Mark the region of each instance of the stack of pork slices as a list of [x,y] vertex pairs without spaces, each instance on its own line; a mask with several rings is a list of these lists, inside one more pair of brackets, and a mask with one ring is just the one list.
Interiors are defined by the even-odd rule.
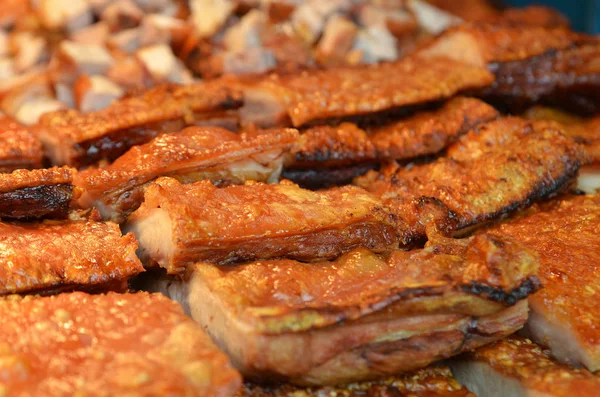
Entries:
[[[39,16],[44,21],[36,34],[56,46],[62,63],[43,84],[82,87],[63,76],[92,79],[105,72],[84,72],[64,54],[102,61],[97,52],[70,48],[65,38],[102,23],[121,23],[151,10],[179,21],[194,20],[196,32],[179,30],[178,43],[210,48],[199,69],[227,56],[235,34],[249,39],[262,11],[283,26],[292,22],[319,65],[236,76],[221,70],[187,81],[157,80],[107,100],[81,95],[72,109],[39,104],[56,98],[39,88],[38,80],[25,78],[2,94],[3,113],[0,120],[0,396],[219,396],[253,397],[342,396],[597,396],[600,383],[600,313],[600,227],[600,39],[571,31],[562,15],[543,8],[498,11],[482,0],[461,8],[444,1],[335,2],[327,8],[308,2],[160,1],[82,1],[65,8],[60,1],[41,0],[33,4],[10,0],[0,19],[11,37],[32,27]],[[366,62],[349,62],[357,45],[365,57],[383,50],[363,39],[376,31],[367,21],[393,32],[403,53]],[[337,51],[350,23],[359,31],[344,54],[323,55],[324,46]],[[23,117],[38,98],[34,118]],[[260,41],[256,51],[274,50]],[[68,63],[71,72],[55,74]],[[100,8],[102,19],[90,26]],[[198,10],[211,10],[212,20]]]

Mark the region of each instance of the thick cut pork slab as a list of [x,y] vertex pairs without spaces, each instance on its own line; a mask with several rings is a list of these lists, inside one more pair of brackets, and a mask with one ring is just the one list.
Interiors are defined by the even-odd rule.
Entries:
[[354,249],[332,262],[304,263],[291,260],[265,260],[237,266],[217,266],[202,262],[190,269],[184,282],[178,279],[154,281],[153,287],[182,302],[194,319],[204,326],[242,372],[250,378],[289,381],[299,384],[336,384],[388,376],[423,367],[434,361],[457,354],[511,334],[523,325],[527,317],[526,297],[540,286],[535,275],[537,262],[531,253],[512,240],[483,235],[463,240],[433,238],[425,249],[406,252],[397,250],[385,255],[378,255],[364,248]]
[[43,223],[0,223],[0,295],[15,293],[49,293],[72,289],[96,290],[111,289],[126,289],[129,278],[143,271],[143,267],[135,254],[137,243],[133,235],[122,236],[118,225],[111,223],[102,223],[89,220],[69,222],[65,221],[47,221]]
[[0,219],[23,219],[46,218],[64,218],[68,216],[71,205],[71,201],[79,196],[79,192],[73,185],[73,176],[76,171],[68,167],[55,168],[50,169],[18,170],[8,174],[0,174]]
[[317,192],[302,189],[288,181],[278,185],[249,182],[243,186],[233,186],[218,188],[208,181],[202,181],[187,185],[183,185],[173,178],[159,178],[145,189],[145,200],[141,207],[129,217],[125,229],[135,233],[140,243],[140,256],[148,264],[157,263],[171,273],[181,272],[189,265],[202,261],[222,264],[259,259],[285,257],[308,261],[334,257],[357,246],[364,246],[377,250],[389,249],[398,245],[394,217],[382,207],[381,202],[362,189],[350,186]]
[[385,205],[397,216],[404,231],[403,244],[410,245],[422,239],[425,233],[425,225],[432,221],[443,230],[451,232],[498,217],[551,195],[567,187],[577,175],[578,168],[585,160],[585,154],[580,146],[572,139],[563,135],[560,129],[545,122],[534,122],[516,118],[506,118],[483,125],[463,136],[447,149],[447,155],[427,164],[410,164],[406,166],[391,164],[384,167],[378,172],[372,171],[354,181],[382,199]]
[[92,295],[76,292],[41,298],[8,298],[0,300],[1,332],[0,351],[2,355],[2,392],[8,396],[95,396],[99,397],[122,396],[167,396],[228,397],[234,395],[241,384],[240,376],[230,365],[226,356],[217,349],[206,334],[183,313],[179,305],[157,294],[153,295],[147,293]]
[[246,84],[245,93],[245,105],[240,111],[242,122],[255,123],[262,126],[287,125],[299,126],[320,120],[361,115],[449,98],[461,90],[485,87],[493,82],[493,76],[484,68],[442,58],[433,60],[409,57],[399,61],[368,66],[340,68],[322,71],[312,71],[296,75],[284,76],[273,75],[257,83]]
[[23,169],[40,168],[42,165],[42,156],[43,156],[41,144],[37,138],[23,126],[9,118],[0,114],[0,172],[10,172],[17,169]]
[[503,397],[507,396],[522,397],[596,397],[600,388],[600,377],[584,369],[577,369],[558,363],[551,358],[549,351],[522,337],[511,336],[511,337],[478,349],[455,361],[450,362],[453,373],[461,383],[465,385],[479,397]]
[[121,223],[128,214],[138,208],[143,199],[143,188],[148,182],[161,176],[170,176],[184,183],[206,180],[222,185],[243,183],[247,180],[271,182],[277,181],[285,158],[297,140],[297,132],[293,130],[279,130],[272,133],[259,135],[235,134],[224,129],[215,127],[188,127],[180,132],[161,135],[146,144],[134,147],[107,167],[89,169],[81,172],[76,176],[75,184],[85,190],[79,202],[83,207],[96,206],[105,218]]
[[574,364],[582,364],[592,371],[600,370],[600,300],[596,298],[600,292],[600,238],[600,195],[570,197],[533,208],[530,214],[522,216],[509,222],[498,225],[495,232],[501,235],[508,235],[519,240],[528,247],[538,253],[540,260],[540,277],[544,288],[529,299],[532,312],[527,329],[535,341],[551,348],[553,355],[562,360]]
[[249,383],[245,384],[236,397],[366,397],[476,397],[453,378],[449,368],[440,366],[432,367],[395,376],[381,381],[354,383],[342,386],[328,386],[305,388],[291,385],[271,386],[261,386]]
[[102,160],[112,161],[133,146],[147,142],[161,133],[179,131],[186,125],[202,122],[212,118],[224,117],[229,110],[240,106],[241,93],[225,87],[219,80],[207,83],[184,86],[169,85],[156,87],[141,94],[120,100],[101,110],[84,114],[74,110],[54,112],[43,115],[37,130],[47,156],[57,165],[67,164],[78,167],[92,164]]

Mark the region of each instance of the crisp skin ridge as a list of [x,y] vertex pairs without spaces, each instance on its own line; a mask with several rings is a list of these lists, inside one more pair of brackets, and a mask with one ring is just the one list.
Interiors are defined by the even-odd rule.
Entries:
[[0,172],[10,172],[19,169],[24,169],[41,168],[42,164],[42,148],[41,144],[37,138],[23,126],[8,117],[0,115]]
[[27,223],[0,223],[0,295],[15,293],[37,293],[56,292],[67,289],[92,289],[96,290],[109,289],[115,286],[119,288],[129,278],[143,271],[143,267],[135,254],[137,243],[132,233],[123,237],[117,224],[90,221]]
[[226,87],[221,81],[215,81],[185,86],[165,85],[150,89],[139,95],[122,99],[99,111],[84,113],[73,110],[46,113],[41,117],[37,132],[43,144],[47,156],[57,165],[67,164],[78,167],[93,164],[101,160],[114,160],[133,146],[147,142],[161,133],[178,131],[188,124],[223,115],[229,109],[234,109],[241,104],[241,93]]
[[189,265],[202,261],[224,264],[259,259],[285,257],[308,261],[331,258],[358,246],[364,246],[377,250],[383,250],[395,247],[397,243],[396,227],[394,217],[382,206],[381,201],[359,188],[350,186],[315,192],[303,189],[288,181],[273,185],[250,181],[242,186],[233,186],[218,188],[207,180],[185,185],[172,178],[159,178],[145,189],[145,202],[129,217],[126,230],[134,231],[140,243],[142,258],[149,264],[156,262],[170,273],[182,272]]
[[189,183],[201,180],[209,180],[218,185],[242,184],[247,180],[253,180],[273,182],[277,180],[284,161],[298,137],[297,130],[284,129],[261,134],[236,134],[218,127],[189,127],[179,132],[161,135],[149,142],[132,148],[113,163],[103,168],[93,168],[79,172],[75,178],[75,184],[85,191],[79,202],[84,207],[97,206],[104,218],[120,223],[125,220],[126,216],[138,208],[143,199],[143,187],[151,181],[161,176],[170,176],[184,183]]
[[592,371],[600,370],[600,330],[597,326],[600,316],[600,300],[595,298],[600,291],[600,264],[598,260],[600,253],[600,195],[568,197],[535,207],[516,219],[498,225],[493,231],[499,235],[507,235],[517,239],[531,249],[538,253],[540,260],[540,277],[544,288],[529,299],[536,322],[529,325],[531,334],[538,342],[551,347],[555,355],[567,362],[583,364]]
[[532,202],[543,199],[564,188],[575,178],[580,165],[587,160],[582,148],[558,129],[545,122],[534,122],[516,118],[505,118],[484,125],[466,134],[447,149],[447,155],[427,164],[410,164],[404,168],[394,163],[383,167],[379,172],[372,171],[356,179],[355,183],[380,197],[384,203],[399,219],[404,245],[410,245],[423,239],[426,225],[432,222],[444,231],[450,232],[496,218],[528,205]]
[[42,298],[21,298],[12,297],[0,300],[0,315],[3,320],[0,326],[3,376],[1,389],[6,396],[21,395],[64,397],[78,395],[101,397],[133,395],[167,395],[207,397],[228,397],[234,395],[241,384],[240,376],[230,365],[226,356],[217,349],[203,331],[183,313],[180,306],[161,295],[148,293],[92,295],[77,292]]

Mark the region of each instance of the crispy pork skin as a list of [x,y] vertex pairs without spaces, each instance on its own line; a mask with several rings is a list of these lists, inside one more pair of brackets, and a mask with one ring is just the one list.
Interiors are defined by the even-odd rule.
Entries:
[[101,110],[84,114],[74,110],[54,112],[46,114],[40,119],[40,124],[36,129],[47,156],[57,165],[67,164],[78,167],[93,164],[103,159],[111,161],[123,154],[132,146],[148,142],[161,133],[179,131],[186,125],[216,117],[223,117],[229,109],[240,106],[241,94],[226,87],[219,81],[184,86],[164,85],[153,88],[140,95],[124,98]]
[[592,371],[600,370],[600,330],[597,325],[600,314],[600,303],[594,296],[600,292],[600,264],[598,257],[600,250],[600,194],[568,197],[535,207],[527,213],[513,220],[498,225],[494,231],[499,235],[508,235],[519,240],[528,247],[538,253],[540,260],[540,278],[545,288],[530,298],[530,304],[532,315],[528,325],[528,332],[535,341],[549,347],[558,359],[573,364],[582,364]]
[[452,232],[496,218],[526,206],[532,202],[546,198],[568,187],[577,174],[579,168],[586,158],[584,151],[574,140],[564,135],[557,125],[549,125],[545,122],[534,122],[516,118],[504,118],[484,125],[469,132],[448,148],[446,156],[429,163],[403,166],[393,163],[356,179],[355,183],[380,197],[384,203],[399,219],[404,234],[402,243],[409,246],[423,239],[426,225],[432,222],[445,232]]
[[424,369],[399,375],[380,381],[353,383],[341,386],[326,386],[305,388],[291,385],[264,386],[251,383],[246,383],[235,397],[359,397],[363,396],[378,397],[476,397],[453,378],[449,368],[442,366],[432,366]]
[[395,247],[397,240],[394,217],[382,207],[381,202],[362,189],[350,186],[315,192],[303,189],[288,181],[277,185],[269,185],[257,182],[248,182],[244,185],[218,188],[208,181],[200,181],[186,186],[171,178],[159,178],[145,189],[145,201],[128,219],[125,229],[135,233],[140,243],[140,256],[148,264],[157,263],[172,273],[182,272],[189,265],[202,261],[222,264],[259,259],[285,257],[308,261],[333,258],[342,253],[358,246],[365,246],[378,251]]
[[297,140],[298,135],[295,130],[280,130],[265,134],[235,134],[219,127],[188,127],[180,132],[161,135],[146,144],[135,146],[113,163],[103,168],[92,168],[78,173],[74,183],[85,191],[78,202],[84,207],[96,206],[104,218],[117,222],[122,222],[128,214],[137,209],[143,200],[143,187],[159,176],[169,176],[177,179],[183,183],[189,183],[201,180],[209,180],[218,185],[241,184],[248,180],[271,182],[277,181],[284,161]]
[[279,124],[299,126],[320,120],[368,114],[399,107],[444,99],[452,96],[461,90],[484,87],[492,83],[494,77],[484,68],[442,58],[433,60],[410,57],[400,61],[367,66],[339,68],[321,71],[313,71],[295,75],[283,76],[273,75],[258,82],[245,84],[245,103],[240,112],[242,122],[271,126]]
[[72,200],[78,198],[79,192],[73,185],[73,177],[75,170],[68,167],[54,168],[47,169],[23,170],[16,170],[11,173],[0,174],[0,219],[24,219],[47,218],[64,218],[68,216]]
[[578,369],[558,363],[552,359],[549,351],[527,339],[515,336],[511,337],[480,348],[460,358],[449,363],[454,374],[461,383],[480,397],[503,397],[507,396],[524,397],[596,397],[600,388],[600,377],[584,369]]
[[118,225],[111,223],[103,223],[90,221],[48,221],[41,223],[0,223],[0,295],[15,293],[48,293],[71,289],[103,290],[116,287],[122,289],[128,278],[143,271],[143,267],[135,254],[137,243],[133,234],[122,236]]
[[234,396],[241,384],[240,376],[230,365],[226,356],[217,349],[206,334],[184,314],[178,305],[160,295],[147,293],[92,295],[75,292],[50,297],[36,298],[31,297],[21,298],[11,297],[0,300],[0,312],[3,319],[0,330],[3,336],[1,345],[3,360],[3,391],[6,395],[67,396],[82,395],[103,397],[134,395],[169,395],[207,397],[225,397]]
[[185,279],[173,278],[154,279],[152,288],[180,300],[195,320],[205,327],[217,342],[230,356],[234,364],[248,377],[263,380],[285,380],[302,385],[335,384],[387,376],[423,367],[434,361],[451,356],[501,338],[518,330],[527,319],[527,304],[525,298],[540,286],[535,275],[537,262],[532,254],[513,240],[481,236],[460,240],[435,237],[424,250],[394,251],[385,255],[378,255],[364,248],[354,249],[332,262],[304,263],[291,260],[265,260],[237,266],[221,267],[202,262],[189,269]]
[[10,118],[0,114],[0,172],[10,172],[17,169],[24,169],[41,168],[42,164],[42,156],[43,156],[41,144],[36,137],[23,126]]

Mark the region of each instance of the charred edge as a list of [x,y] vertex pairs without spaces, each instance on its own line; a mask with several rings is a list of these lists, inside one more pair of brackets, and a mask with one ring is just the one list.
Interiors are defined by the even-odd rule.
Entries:
[[282,178],[291,180],[304,188],[313,189],[318,189],[333,186],[337,186],[351,183],[354,178],[362,175],[370,170],[375,169],[377,165],[372,163],[365,163],[343,168],[307,169],[300,169],[294,168],[284,169],[282,173]]
[[461,288],[464,292],[475,295],[484,297],[487,299],[501,303],[507,306],[511,306],[532,294],[541,288],[541,284],[537,276],[531,276],[521,282],[518,287],[508,292],[502,290],[494,287],[476,282],[472,282],[467,285],[463,285]]
[[57,294],[79,291],[91,294],[103,294],[109,292],[125,293],[130,291],[127,279],[122,280],[111,280],[98,284],[85,285],[73,283],[62,284],[58,283],[44,287],[40,287],[38,286],[12,292],[4,291],[0,291],[0,299],[9,295],[19,295],[24,296],[31,295],[44,296],[59,295]]
[[66,218],[69,212],[71,200],[73,196],[73,185],[69,184],[59,184],[55,185],[46,185],[23,188],[10,192],[0,193],[0,218],[5,219],[15,219],[24,220],[41,218],[45,217],[50,218]]

